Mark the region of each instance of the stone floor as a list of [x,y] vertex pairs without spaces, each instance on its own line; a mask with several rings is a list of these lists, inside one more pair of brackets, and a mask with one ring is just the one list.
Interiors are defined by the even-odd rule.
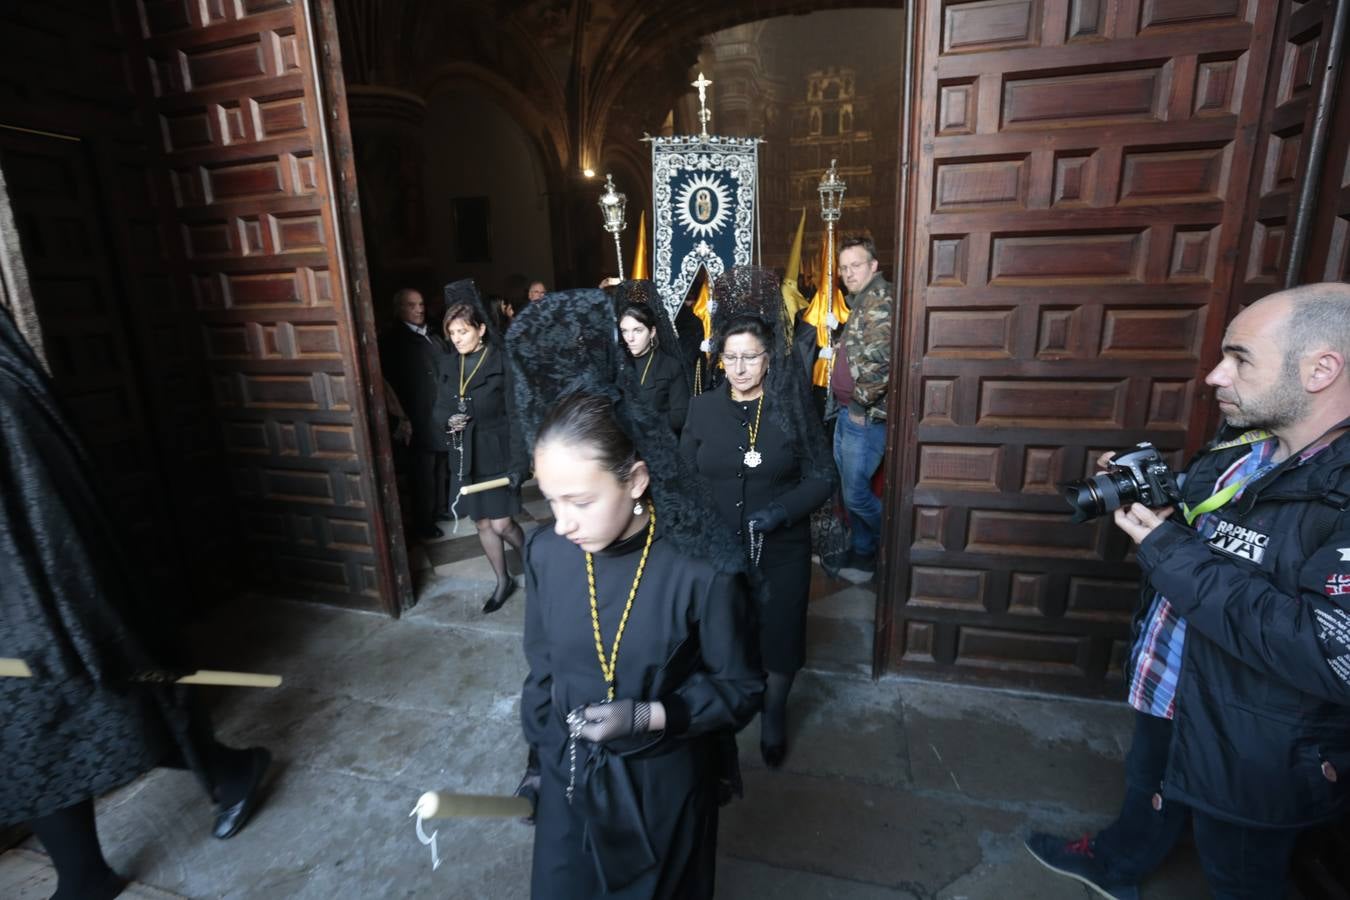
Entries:
[[[209,838],[211,808],[187,773],[159,769],[100,801],[99,823],[108,858],[119,870],[138,879],[145,897],[242,898],[526,898],[532,831],[515,819],[443,822],[437,840],[443,863],[435,872],[407,814],[424,789],[503,794],[515,788],[525,756],[517,722],[523,596],[517,595],[495,616],[479,612],[492,578],[468,533],[418,549],[420,603],[402,619],[275,600],[247,599],[198,628],[202,667],[277,672],[287,679],[277,690],[213,689],[219,732],[228,743],[268,745],[279,760],[262,810],[248,828],[228,843]],[[756,723],[741,738],[747,797],[724,810],[719,844],[718,897],[829,900],[1032,898],[1075,900],[1090,896],[1084,888],[1044,871],[1027,856],[1020,842],[1033,827],[1075,835],[1107,821],[1119,799],[1129,716],[1121,706],[888,678],[876,683],[866,676],[872,598],[866,587],[820,577],[812,606],[810,664],[793,693],[792,753],[782,771],[767,771],[758,760]],[[1205,896],[1193,853],[1184,847],[1143,892],[1151,900]],[[40,859],[32,842],[0,858],[0,875]]]

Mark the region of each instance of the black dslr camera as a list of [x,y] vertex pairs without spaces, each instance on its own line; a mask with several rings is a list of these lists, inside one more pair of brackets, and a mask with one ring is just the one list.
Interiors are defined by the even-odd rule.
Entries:
[[1116,456],[1105,470],[1086,479],[1061,484],[1061,492],[1074,511],[1073,522],[1084,522],[1136,502],[1152,509],[1174,504],[1181,500],[1180,490],[1175,476],[1151,442],[1139,442],[1134,449]]

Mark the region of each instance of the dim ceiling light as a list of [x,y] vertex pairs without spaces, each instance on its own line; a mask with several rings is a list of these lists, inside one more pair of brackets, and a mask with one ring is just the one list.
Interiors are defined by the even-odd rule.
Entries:
[[591,178],[595,177],[595,171],[591,168],[585,168],[583,171],[583,175],[587,178]]

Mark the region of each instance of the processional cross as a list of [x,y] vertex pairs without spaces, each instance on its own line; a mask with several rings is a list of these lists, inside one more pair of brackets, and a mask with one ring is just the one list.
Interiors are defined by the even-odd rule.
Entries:
[[707,89],[713,82],[707,79],[700,70],[698,79],[690,84],[698,89],[700,107],[699,118],[701,125],[701,138],[706,141],[709,137],[708,124],[711,118],[711,113],[706,107]]

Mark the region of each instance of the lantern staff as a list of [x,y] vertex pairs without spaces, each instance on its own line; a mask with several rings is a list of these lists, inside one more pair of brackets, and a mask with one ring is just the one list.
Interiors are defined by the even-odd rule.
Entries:
[[827,310],[828,354],[822,353],[827,359],[827,371],[832,375],[834,356],[833,352],[834,332],[838,325],[838,320],[833,307],[835,291],[835,227],[841,216],[843,199],[847,184],[838,176],[837,159],[832,159],[830,168],[823,174],[818,187],[821,209],[821,216],[827,227],[827,254],[824,286],[827,300]]
[[599,205],[602,212],[603,226],[613,237],[615,245],[619,280],[624,280],[623,262],[619,234],[626,229],[625,217],[626,195],[617,191],[612,179],[612,174],[608,174],[605,189],[599,200]]

